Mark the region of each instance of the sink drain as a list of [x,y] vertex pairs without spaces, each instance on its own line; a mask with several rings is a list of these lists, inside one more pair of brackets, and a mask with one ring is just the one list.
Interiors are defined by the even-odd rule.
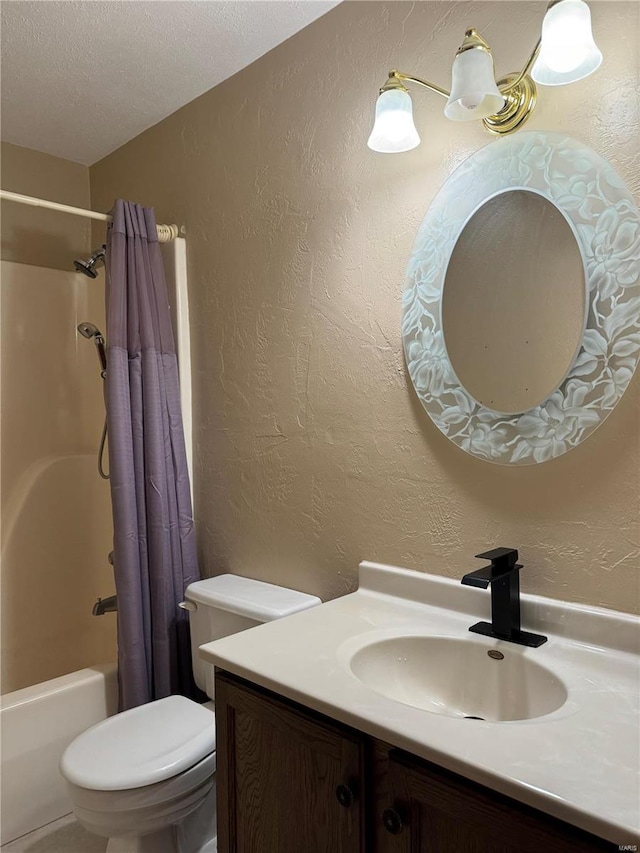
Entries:
[[486,719],[479,716],[468,715],[463,718],[466,719],[479,720],[483,721]]

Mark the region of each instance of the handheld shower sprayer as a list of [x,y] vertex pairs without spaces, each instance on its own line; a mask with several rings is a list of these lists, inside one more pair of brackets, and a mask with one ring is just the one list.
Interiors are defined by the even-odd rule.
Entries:
[[86,338],[94,341],[100,362],[101,368],[101,375],[103,379],[105,378],[107,365],[105,345],[105,341],[103,336],[99,329],[94,324],[87,322],[81,322],[77,327],[77,331]]
[[100,330],[93,324],[85,321],[80,323],[77,328],[80,333],[86,338],[89,339],[96,336],[101,334]]
[[[107,372],[107,361],[105,345],[105,340],[101,332],[94,324],[85,321],[78,324],[77,331],[85,338],[94,342],[99,359],[101,368],[101,377],[105,381]],[[105,420],[98,453],[98,471],[102,479],[109,479],[110,475],[105,472],[103,466],[103,458],[104,450],[107,434],[107,422],[105,416]]]

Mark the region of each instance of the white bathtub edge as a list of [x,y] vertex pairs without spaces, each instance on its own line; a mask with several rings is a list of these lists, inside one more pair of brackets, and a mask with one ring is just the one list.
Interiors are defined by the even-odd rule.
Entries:
[[72,810],[64,782],[58,771],[59,761],[67,745],[83,730],[117,712],[117,669],[114,663],[88,668],[1,696],[0,719],[1,845],[63,816]]

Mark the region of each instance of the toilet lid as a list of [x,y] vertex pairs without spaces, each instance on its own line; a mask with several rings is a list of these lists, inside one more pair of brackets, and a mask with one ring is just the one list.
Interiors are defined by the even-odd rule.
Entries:
[[71,783],[81,787],[97,790],[121,790],[142,787],[173,777],[197,763],[215,750],[215,717],[212,711],[182,696],[171,696],[118,714],[92,727],[76,738],[65,751],[60,766],[63,776]]

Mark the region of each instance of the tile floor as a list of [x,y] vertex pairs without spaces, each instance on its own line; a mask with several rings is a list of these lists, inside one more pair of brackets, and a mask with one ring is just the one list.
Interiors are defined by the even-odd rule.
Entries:
[[67,815],[32,832],[3,845],[0,849],[1,853],[106,853],[107,839],[90,834],[78,823],[73,815]]

